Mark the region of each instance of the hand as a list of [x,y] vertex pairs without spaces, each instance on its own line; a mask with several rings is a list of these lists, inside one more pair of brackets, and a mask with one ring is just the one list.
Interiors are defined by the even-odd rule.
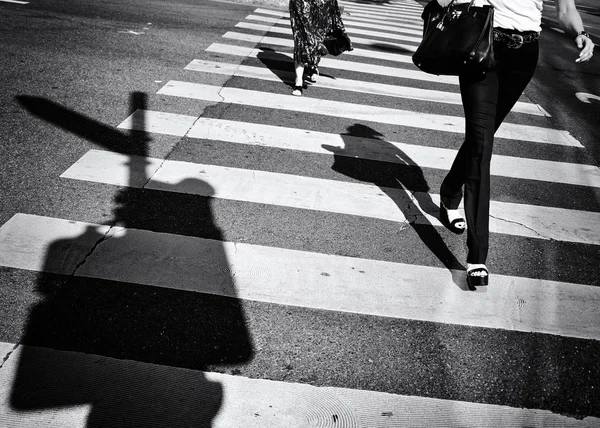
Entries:
[[577,47],[581,50],[579,56],[575,62],[579,63],[587,61],[591,59],[593,55],[594,45],[591,39],[583,35],[578,35],[575,40]]
[[436,0],[437,2],[441,7],[445,7],[449,5],[452,1],[453,0]]

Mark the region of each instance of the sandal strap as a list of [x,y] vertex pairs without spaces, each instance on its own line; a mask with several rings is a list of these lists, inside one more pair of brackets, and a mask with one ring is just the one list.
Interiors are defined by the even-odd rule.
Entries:
[[[472,276],[485,276],[489,275],[489,273],[487,269],[482,267],[478,267],[468,271],[467,274],[467,275]],[[479,272],[483,272],[486,274],[484,275],[474,275],[474,273],[478,273]]]

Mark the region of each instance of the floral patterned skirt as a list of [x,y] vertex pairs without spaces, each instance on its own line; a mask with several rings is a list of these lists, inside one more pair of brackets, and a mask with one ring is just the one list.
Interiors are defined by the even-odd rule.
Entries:
[[291,25],[294,41],[294,62],[304,64],[309,68],[313,68],[317,66],[322,55],[327,52],[323,45],[323,41],[337,29],[338,34],[341,32],[347,38],[340,11],[337,0],[290,0],[289,7]]

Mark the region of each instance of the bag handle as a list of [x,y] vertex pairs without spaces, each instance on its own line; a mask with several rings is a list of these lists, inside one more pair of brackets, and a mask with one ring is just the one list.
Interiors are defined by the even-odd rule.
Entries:
[[[448,4],[447,8],[449,8],[455,4],[457,0],[453,0]],[[467,8],[468,11],[474,4],[476,0],[472,0]]]

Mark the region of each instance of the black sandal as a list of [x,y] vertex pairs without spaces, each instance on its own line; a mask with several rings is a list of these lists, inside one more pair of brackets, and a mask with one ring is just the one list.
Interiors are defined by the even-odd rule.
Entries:
[[[467,271],[467,283],[470,288],[481,286],[487,286],[489,281],[489,273],[486,267],[478,267]],[[485,273],[482,275],[478,275],[475,273]]]
[[[461,217],[456,218],[451,221],[449,219],[448,209],[444,206],[443,202],[440,202],[440,220],[444,226],[454,233],[457,234],[463,234],[466,229],[466,223],[465,219]],[[465,227],[457,227],[457,223],[464,223]]]
[[308,77],[309,81],[313,83],[317,82],[319,75],[319,71],[317,67],[316,67],[308,70]]
[[299,85],[295,85],[294,87],[293,85],[292,95],[296,96],[300,96],[302,95],[303,87]]

